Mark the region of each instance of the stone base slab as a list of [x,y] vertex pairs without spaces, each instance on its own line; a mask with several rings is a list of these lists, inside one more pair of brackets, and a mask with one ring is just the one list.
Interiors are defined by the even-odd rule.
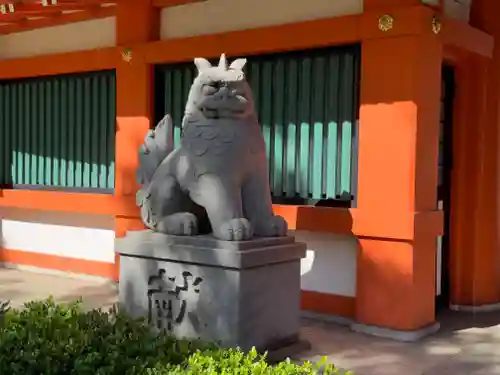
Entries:
[[182,237],[165,235],[148,231],[131,232],[125,237],[116,240],[116,248],[120,256],[120,275],[119,298],[120,304],[130,315],[146,317],[151,324],[176,336],[219,343],[223,347],[239,347],[246,351],[254,347],[259,351],[277,352],[281,348],[293,346],[297,342],[300,324],[300,259],[305,256],[306,244],[295,242],[293,237],[277,238],[262,238],[249,241],[235,242],[221,241],[209,236]]

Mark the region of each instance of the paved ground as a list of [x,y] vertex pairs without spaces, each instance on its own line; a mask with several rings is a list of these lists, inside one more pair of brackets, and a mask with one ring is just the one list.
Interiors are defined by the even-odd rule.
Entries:
[[[326,354],[332,362],[344,368],[354,370],[357,375],[491,375],[500,374],[500,312],[471,315],[463,313],[448,313],[441,317],[442,328],[438,334],[417,343],[402,343],[389,340],[375,338],[351,332],[345,327],[339,325],[308,320],[304,320],[301,335],[312,343],[312,350],[300,357],[315,360]],[[87,280],[59,276],[39,274],[23,271],[0,269],[0,300],[11,300],[13,305],[19,306],[26,301],[45,298],[51,294],[59,301],[71,301],[82,296],[86,307],[109,307],[116,302],[116,287],[103,281]]]

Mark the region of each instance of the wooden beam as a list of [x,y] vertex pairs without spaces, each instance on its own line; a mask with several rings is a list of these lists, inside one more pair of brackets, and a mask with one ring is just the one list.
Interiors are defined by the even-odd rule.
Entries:
[[[97,4],[112,3],[116,4],[117,0],[58,0],[56,4],[51,4],[49,3],[46,7],[65,5],[79,5],[83,6]],[[4,4],[5,5],[10,4],[14,4],[16,7],[22,5],[38,5],[43,6],[42,0],[0,0],[0,4]]]
[[204,1],[207,1],[205,0],[152,0],[152,5],[155,7],[161,8],[177,6],[192,3]]
[[17,23],[0,27],[0,35],[2,35],[19,32],[31,30],[39,28],[49,27],[62,25],[75,22],[78,22],[114,16],[116,12],[116,6],[111,6],[109,7],[101,7],[97,9],[85,10],[68,14],[62,14],[55,16],[22,21],[21,20]]
[[90,0],[85,5],[74,3],[68,3],[46,6],[40,4],[32,3],[24,3],[15,5],[15,11],[11,14],[40,12],[41,13],[47,12],[62,11],[68,11],[81,10],[89,6],[97,6],[101,4],[100,1]]

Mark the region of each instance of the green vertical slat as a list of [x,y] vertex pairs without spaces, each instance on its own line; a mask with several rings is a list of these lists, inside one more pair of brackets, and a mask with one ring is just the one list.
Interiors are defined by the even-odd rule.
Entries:
[[181,132],[182,114],[184,110],[183,108],[184,104],[182,94],[183,73],[181,69],[178,68],[174,70],[172,80],[170,83],[171,84],[172,102],[172,111],[171,115],[175,126],[174,138],[174,142],[176,145],[180,145]]
[[341,110],[342,132],[341,137],[342,149],[340,157],[341,157],[341,194],[350,193],[351,183],[352,128],[354,119],[352,117],[353,110],[354,78],[354,61],[351,53],[347,53],[343,56],[342,63],[341,89],[340,96],[341,104],[340,108]]
[[108,103],[107,107],[109,112],[108,113],[108,143],[109,155],[108,179],[107,188],[113,189],[115,185],[115,151],[116,143],[115,145],[116,131],[116,77],[114,73],[108,76],[108,83],[109,87],[108,98]]
[[182,86],[182,95],[181,95],[183,102],[181,107],[179,111],[181,115],[182,116],[179,124],[177,124],[178,127],[182,127],[182,117],[184,116],[185,106],[185,105],[187,101],[190,89],[193,79],[193,73],[191,68],[188,64],[183,70],[182,79],[183,79]]
[[338,141],[339,115],[339,72],[339,56],[336,54],[330,54],[328,61],[329,79],[327,83],[327,107],[325,116],[325,120],[328,124],[327,159],[327,169],[328,173],[327,178],[327,198],[331,198],[335,199],[337,195],[337,191],[339,187],[338,180]]
[[300,111],[299,116],[301,122],[300,129],[300,149],[299,153],[300,157],[299,162],[300,190],[301,197],[305,198],[309,198],[309,166],[310,162],[309,157],[309,146],[310,124],[310,120],[311,108],[310,104],[311,98],[311,60],[309,57],[305,57],[301,62],[300,73],[300,84],[299,88],[300,96],[300,100],[299,107]]
[[357,207],[357,202],[358,176],[358,165],[359,143],[358,134],[359,136],[359,104],[360,82],[360,50],[359,46],[355,46],[353,50],[353,101],[351,115],[352,119],[351,162],[351,176],[350,197],[352,201],[351,207]]
[[9,151],[10,147],[9,142],[9,128],[8,113],[9,109],[7,99],[8,91],[8,86],[0,83],[0,110],[3,115],[1,116],[0,121],[0,172],[1,170],[0,179],[0,185],[8,184],[9,176]]
[[13,153],[15,145],[13,136],[14,132],[13,127],[14,129],[14,92],[12,86],[8,85],[6,88],[6,103],[7,113],[6,117],[7,125],[7,132],[6,139],[7,137],[6,148],[7,152],[6,155],[7,165],[6,163],[7,171],[7,183],[12,184],[13,182],[12,165],[13,167]]
[[67,150],[67,186],[70,187],[75,187],[75,179],[76,161],[75,163],[76,153],[75,142],[76,136],[75,127],[76,95],[76,82],[68,77],[67,80],[67,115],[66,122],[65,126],[67,130],[68,141]]
[[328,124],[328,137],[327,146],[328,164],[327,187],[326,194],[327,198],[334,199],[336,198],[337,186],[337,148],[338,126],[336,121],[330,121]]
[[296,59],[290,59],[288,63],[287,80],[287,84],[285,87],[287,98],[287,106],[286,110],[288,119],[287,130],[286,148],[287,152],[286,159],[286,175],[285,194],[289,197],[293,197],[297,194],[296,181],[296,152],[297,125],[299,122],[297,117],[298,79],[298,65]]
[[88,107],[90,112],[89,117],[90,124],[91,160],[89,160],[90,166],[90,186],[93,188],[100,188],[99,179],[99,166],[102,160],[100,140],[103,136],[99,133],[106,131],[103,126],[100,126],[99,117],[99,80],[100,76],[92,76],[90,79],[90,83],[91,87],[89,92],[90,96],[88,99],[89,106]]
[[17,106],[18,96],[18,85],[13,83],[12,88],[12,95],[11,110],[12,116],[11,127],[10,127],[12,131],[11,136],[11,169],[12,183],[15,184],[17,180],[17,134],[19,130],[17,126],[18,122],[18,110]]
[[0,110],[2,114],[0,117],[0,185],[8,184],[8,176],[9,172],[8,168],[9,164],[9,136],[8,127],[9,129],[8,115],[7,92],[8,86],[0,83]]
[[81,79],[77,79],[75,83],[76,88],[75,91],[76,96],[75,115],[73,119],[74,123],[72,125],[75,129],[75,187],[81,187],[83,182],[83,146],[82,141],[84,137],[83,109],[83,82]]
[[[169,69],[166,68],[162,70],[162,76],[161,76],[163,80],[164,92],[162,93],[163,103],[163,111],[162,109],[161,117],[156,120],[160,121],[162,119],[164,115],[168,113],[169,115],[171,112],[171,82],[172,82]],[[175,142],[175,137],[174,140]]]
[[61,81],[59,77],[58,79],[53,81],[53,88],[51,105],[53,116],[53,138],[52,163],[51,167],[52,171],[52,182],[53,186],[60,187],[60,168],[61,146],[63,141],[61,138],[61,118],[60,107],[62,104],[60,90],[60,85]]
[[259,84],[260,96],[260,102],[261,106],[259,108],[260,112],[261,126],[266,146],[266,152],[269,169],[269,175],[270,181],[272,181],[273,175],[273,169],[274,151],[271,138],[272,116],[272,86],[268,83],[272,82],[273,67],[271,61],[263,61],[259,68],[261,72]]
[[40,132],[39,125],[40,120],[39,115],[39,97],[38,86],[36,82],[33,82],[30,84],[31,88],[30,93],[31,93],[29,102],[27,104],[28,111],[32,112],[31,123],[30,146],[30,165],[29,169],[30,183],[35,185],[38,184],[38,148],[39,138],[42,136]]
[[283,165],[284,157],[283,153],[284,145],[283,147],[284,132],[283,125],[284,101],[285,91],[284,80],[285,71],[284,62],[279,58],[274,65],[273,80],[273,104],[272,110],[273,120],[272,122],[274,131],[273,137],[274,142],[274,158],[272,167],[273,169],[273,189],[274,195],[279,196],[283,194]]
[[352,141],[352,122],[346,120],[342,125],[342,149],[341,176],[341,194],[350,193],[351,183],[351,163]]
[[16,173],[17,179],[16,184],[24,184],[24,155],[23,150],[24,144],[25,120],[26,114],[25,107],[23,101],[24,98],[25,84],[21,82],[18,86],[18,102],[17,100],[18,107],[18,111],[19,121],[16,125],[19,129],[17,136],[17,145],[16,149],[17,153],[17,169]]
[[260,87],[259,83],[260,81],[260,66],[258,61],[254,62],[255,61],[251,61],[248,65],[248,69],[247,78],[249,84],[252,90],[254,104],[254,108],[258,111],[257,115],[260,116],[260,111],[257,110],[261,107],[260,99],[260,91],[259,93]]
[[3,140],[0,140],[0,144],[4,147],[3,151],[4,161],[3,159],[4,169],[4,180],[1,182],[4,184],[10,184],[12,181],[11,175],[12,153],[12,149],[13,145],[11,137],[12,122],[11,93],[11,87],[8,85],[4,85],[3,94],[4,92],[3,114],[3,118],[4,130],[3,134],[4,136]]
[[88,76],[83,79],[82,87],[83,85],[82,106],[82,131],[83,135],[80,141],[82,142],[83,149],[82,156],[83,171],[82,186],[89,189],[91,186],[91,153],[93,146],[91,139],[92,126],[91,115],[92,110],[90,106],[91,102],[91,90],[90,77]]
[[30,89],[32,85],[28,82],[23,84],[23,98],[22,102],[23,110],[23,122],[21,126],[23,130],[22,131],[22,149],[24,157],[23,158],[23,172],[22,170],[23,178],[23,184],[28,184],[32,185],[37,182],[31,180],[30,175],[30,163],[31,159],[30,150],[30,137],[33,136],[31,126],[31,119],[32,113],[31,113],[29,104],[30,102]]
[[[102,76],[97,77],[93,97],[96,101],[95,107],[93,108],[96,122],[99,126],[98,138],[95,140],[99,147],[99,154],[98,163],[99,167],[98,174],[98,188],[104,188],[108,187],[107,177],[108,173],[108,162],[107,147],[108,137],[113,136],[108,133],[110,129],[106,125],[108,118],[106,111],[109,111],[107,98],[109,90],[108,77]],[[112,150],[113,153],[116,150]]]
[[52,156],[55,150],[54,149],[55,143],[53,139],[54,135],[54,126],[52,109],[53,95],[53,89],[54,79],[50,79],[46,82],[44,95],[45,99],[44,113],[46,118],[46,133],[45,131],[46,146],[44,162],[44,180],[40,182],[46,186],[53,186],[52,160]]
[[46,146],[46,129],[45,104],[45,96],[44,92],[45,86],[45,81],[39,81],[36,83],[37,99],[37,105],[39,110],[38,115],[38,130],[37,155],[37,165],[36,184],[43,184],[45,173],[44,169],[45,165],[44,161],[44,157],[47,151]]
[[312,104],[313,132],[313,150],[312,165],[310,165],[312,177],[311,186],[312,199],[322,199],[323,189],[323,139],[324,107],[325,85],[325,58],[320,55],[313,60],[313,84],[314,90],[312,90],[313,99]]
[[71,143],[70,141],[68,127],[69,106],[68,83],[67,79],[62,78],[60,82],[61,88],[61,100],[60,104],[61,122],[61,133],[60,156],[60,184],[63,188],[69,186],[68,176],[68,172],[70,165],[69,160],[69,148]]

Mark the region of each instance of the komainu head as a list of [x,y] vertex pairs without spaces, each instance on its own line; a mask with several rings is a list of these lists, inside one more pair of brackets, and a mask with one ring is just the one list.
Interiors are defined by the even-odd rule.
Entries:
[[253,115],[254,113],[251,90],[247,82],[243,70],[247,59],[236,59],[228,66],[225,54],[221,54],[218,66],[212,66],[210,62],[203,58],[195,58],[194,62],[198,70],[198,74],[191,87],[186,107],[185,115],[189,117],[189,122],[204,119],[214,120],[235,119],[243,119]]

